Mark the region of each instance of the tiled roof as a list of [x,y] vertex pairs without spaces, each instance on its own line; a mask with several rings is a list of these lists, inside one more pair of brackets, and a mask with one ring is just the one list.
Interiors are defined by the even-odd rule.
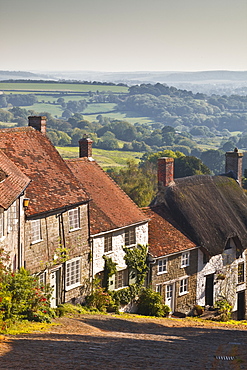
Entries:
[[85,157],[66,161],[74,174],[83,185],[83,186],[92,199],[90,203],[90,226],[92,235],[110,230],[128,226],[132,224],[143,222],[148,219],[131,199],[120,188],[96,162]]
[[88,201],[89,197],[83,189],[82,186],[46,136],[31,127],[21,127],[23,128],[4,129],[0,130],[0,148],[17,167],[27,176],[32,180],[27,189],[26,193],[30,200],[29,206],[26,212],[27,216],[43,213],[57,209],[59,209]]
[[0,180],[0,206],[6,209],[10,206],[25,189],[30,181],[28,177],[21,172],[11,160],[9,160],[7,156],[0,150],[0,175],[1,173]]
[[158,207],[147,207],[142,209],[148,218],[150,219],[149,224],[149,250],[150,254],[154,257],[160,257],[165,255],[179,252],[196,247],[196,245],[190,240],[173,224],[169,223],[169,215],[164,212],[161,207],[157,206]]

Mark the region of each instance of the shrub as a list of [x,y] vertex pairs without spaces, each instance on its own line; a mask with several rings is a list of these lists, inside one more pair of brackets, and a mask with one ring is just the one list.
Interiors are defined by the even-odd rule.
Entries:
[[105,312],[106,312],[108,306],[112,305],[113,303],[110,294],[107,292],[97,283],[98,284],[94,285],[94,288],[92,293],[86,297],[86,305],[89,307],[94,308],[100,311]]
[[156,316],[160,317],[168,315],[170,311],[170,307],[166,305],[162,302],[162,298],[160,294],[156,292],[155,292],[150,288],[146,288],[148,289],[143,289],[140,295],[137,303],[138,305],[138,313],[144,315],[152,316]]
[[232,308],[233,308],[226,299],[223,298],[218,300],[215,303],[215,308],[217,308],[219,312],[220,315],[217,317],[216,318],[217,320],[222,321],[227,321],[231,318]]
[[2,269],[0,273],[0,319],[4,320],[24,319],[39,321],[48,321],[47,317],[52,317],[54,313],[50,306],[51,291],[49,287],[40,286],[38,279],[34,276],[31,276],[28,271],[22,268],[18,272],[13,272]]

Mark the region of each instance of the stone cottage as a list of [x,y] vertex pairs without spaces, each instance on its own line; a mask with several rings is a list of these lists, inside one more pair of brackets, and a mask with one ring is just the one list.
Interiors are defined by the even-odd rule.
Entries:
[[159,158],[158,171],[159,191],[151,206],[160,208],[163,218],[168,221],[192,242],[197,246],[197,275],[195,304],[212,306],[219,299],[225,296],[232,305],[235,317],[244,318],[246,310],[246,258],[247,236],[247,198],[243,190],[240,186],[240,180],[241,171],[237,170],[241,167],[242,155],[237,149],[235,151],[226,153],[226,169],[231,178],[227,176],[214,176],[200,175],[176,179],[173,178],[173,160],[169,158]]
[[8,255],[8,267],[14,271],[24,265],[24,245],[25,241],[24,236],[24,229],[25,217],[24,212],[27,200],[25,195],[26,189],[30,182],[30,179],[20,171],[18,167],[0,150],[0,248]]
[[90,253],[89,236],[88,209],[89,197],[78,180],[46,136],[46,118],[33,116],[29,118],[29,127],[25,127],[0,130],[0,145],[1,151],[18,169],[17,173],[21,173],[25,180],[23,184],[24,189],[30,178],[30,183],[25,191],[25,195],[29,200],[29,204],[25,208],[25,216],[24,233],[22,237],[22,254],[20,263],[33,274],[38,274],[40,281],[51,284],[53,288],[53,296],[50,304],[54,307],[61,302],[64,302],[81,295],[83,287],[89,279],[90,272],[89,257]]

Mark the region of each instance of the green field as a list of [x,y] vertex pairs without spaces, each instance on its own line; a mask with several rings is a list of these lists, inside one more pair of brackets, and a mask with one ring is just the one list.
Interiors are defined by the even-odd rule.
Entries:
[[[115,150],[111,151],[100,149],[93,149],[93,157],[102,168],[106,170],[106,169],[111,168],[122,167],[126,166],[126,161],[133,159],[138,163],[143,154],[139,152],[119,151]],[[56,147],[61,156],[66,159],[73,158],[78,158],[79,154],[79,147]]]
[[103,91],[117,93],[128,93],[128,87],[122,86],[98,85],[87,84],[57,83],[33,83],[23,82],[19,83],[11,82],[0,82],[0,91],[5,91],[7,90],[15,93],[19,90],[34,91],[38,91],[42,92],[45,91],[49,91],[54,92],[52,91],[71,92],[94,92],[98,91],[101,92]]

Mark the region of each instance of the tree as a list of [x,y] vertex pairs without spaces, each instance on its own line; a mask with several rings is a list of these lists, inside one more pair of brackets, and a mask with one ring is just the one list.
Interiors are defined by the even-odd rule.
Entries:
[[212,149],[202,152],[201,157],[202,162],[215,174],[225,173],[225,155],[224,151],[220,150],[217,150]]
[[174,174],[175,178],[179,178],[184,177],[195,175],[210,174],[210,169],[199,159],[195,157],[191,156],[182,156],[184,157],[177,158],[175,159],[174,170]]

